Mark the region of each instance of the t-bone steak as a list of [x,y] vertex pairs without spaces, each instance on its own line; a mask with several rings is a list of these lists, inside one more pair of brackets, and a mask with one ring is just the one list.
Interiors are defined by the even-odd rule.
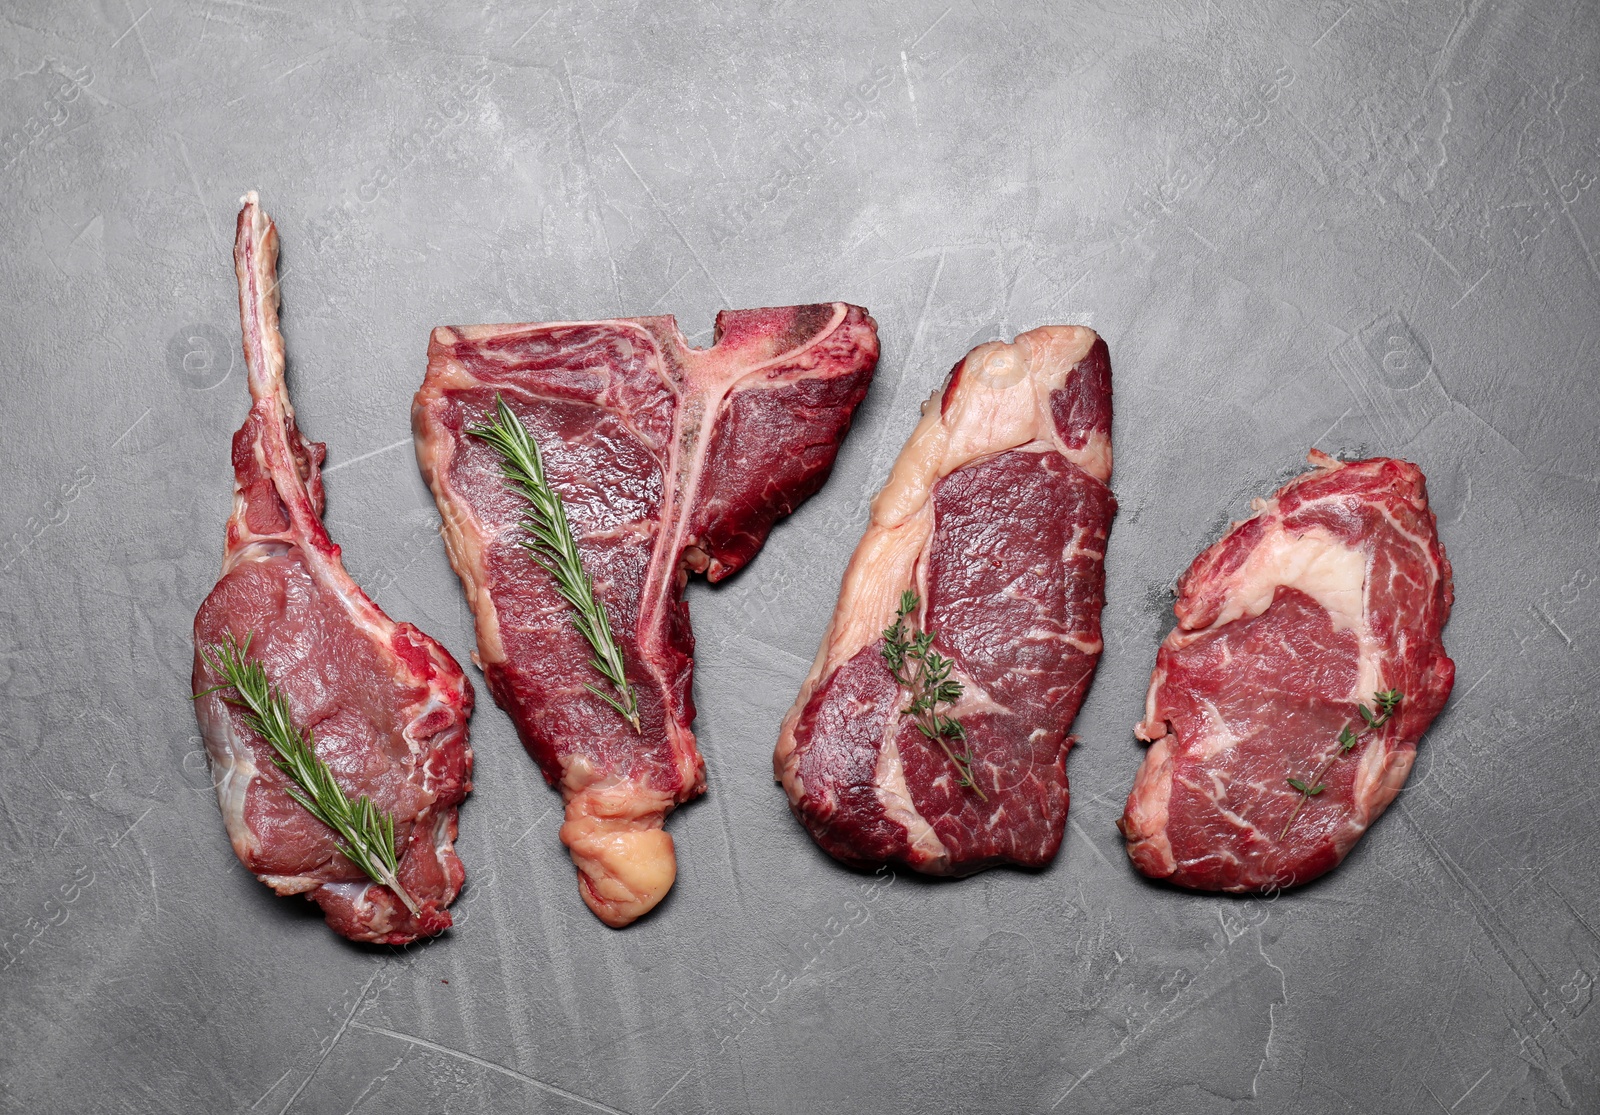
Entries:
[[[1313,469],[1292,480],[1196,559],[1178,583],[1177,624],[1159,649],[1138,736],[1151,742],[1119,823],[1135,866],[1148,876],[1208,891],[1270,891],[1308,882],[1337,866],[1405,784],[1421,737],[1451,693],[1455,669],[1440,640],[1453,600],[1451,568],[1439,541],[1421,470],[1406,461],[1380,458],[1344,463],[1312,450]],[[1401,699],[1382,726],[1367,729],[1358,705],[1382,719],[1376,696],[1398,690]]]
[[[693,638],[684,592],[690,571],[720,581],[745,565],[761,547],[773,523],[822,487],[879,356],[875,322],[858,306],[829,304],[721,312],[712,348],[691,348],[670,316],[602,321],[437,328],[431,338],[427,376],[412,408],[418,460],[438,503],[449,554],[476,617],[477,660],[498,703],[509,712],[527,749],[566,800],[561,837],[577,867],[581,897],[602,922],[621,928],[655,907],[676,879],[674,844],[662,827],[668,811],[704,792],[704,766],[691,730]],[[549,481],[563,499],[582,561],[608,614],[640,711],[639,731],[586,687],[600,680],[554,581],[519,543],[523,498],[507,488],[495,450],[465,430],[491,418],[499,395],[538,442]]]
[[[1116,502],[1107,484],[1111,471],[1111,368],[1106,344],[1086,327],[1042,327],[1004,343],[982,344],[961,361],[931,400],[872,506],[870,523],[844,574],[840,597],[813,667],[783,724],[773,762],[795,814],[825,851],[857,867],[893,861],[930,874],[961,875],[1001,863],[1041,865],[1055,857],[1063,835],[1069,796],[1065,766],[1071,724],[1089,685],[1102,649],[1103,559]],[[906,590],[920,598],[911,627],[935,635],[933,650],[950,659],[962,692],[947,714],[964,726],[974,787],[963,786],[958,765],[904,713],[914,696],[894,679],[882,651]]]
[[271,746],[246,726],[243,713],[216,691],[197,698],[195,705],[228,834],[240,862],[280,895],[303,894],[320,905],[331,928],[352,940],[402,945],[450,927],[448,908],[462,886],[465,871],[452,846],[457,834],[457,807],[469,791],[473,758],[466,731],[474,693],[460,666],[443,647],[408,623],[395,624],[351,579],[323,525],[324,493],[320,472],[326,449],[301,435],[284,385],[284,348],[278,325],[277,232],[251,192],[238,218],[235,254],[251,410],[233,440],[234,505],[227,527],[222,576],[195,616],[193,690],[199,695],[222,682],[200,652],[233,636],[287,697],[297,727],[311,729],[317,751],[351,801],[363,794],[394,817],[400,882],[419,907],[415,915],[338,851],[339,837],[289,796]]

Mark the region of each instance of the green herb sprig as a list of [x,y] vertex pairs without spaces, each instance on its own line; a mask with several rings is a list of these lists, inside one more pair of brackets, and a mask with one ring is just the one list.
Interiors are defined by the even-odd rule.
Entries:
[[268,742],[276,752],[275,763],[295,784],[284,787],[288,795],[341,838],[337,848],[375,882],[392,890],[414,916],[419,912],[417,904],[399,882],[393,815],[381,810],[364,793],[353,804],[336,781],[329,766],[315,754],[312,731],[295,727],[288,701],[280,688],[270,683],[260,662],[248,656],[253,633],[240,645],[229,632],[222,642],[202,649],[203,657],[223,682],[195,695],[195,699],[214,692],[232,690],[227,702],[245,710],[245,724]]
[[537,442],[498,393],[494,422],[469,427],[466,433],[490,444],[499,454],[506,483],[529,502],[519,525],[526,536],[519,542],[552,578],[559,593],[571,608],[573,625],[595,651],[588,664],[609,683],[611,693],[587,683],[585,687],[624,717],[638,734],[642,732],[636,696],[626,677],[622,655],[612,632],[605,606],[595,595],[593,581],[584,569],[562,499],[548,481]]
[[[937,633],[932,631],[917,632],[908,618],[920,605],[920,596],[907,589],[902,595],[895,623],[883,631],[884,643],[882,654],[893,678],[913,694],[910,704],[900,711],[910,717],[925,737],[937,743],[958,773],[958,784],[973,791],[984,802],[989,799],[976,782],[972,770],[972,757],[965,730],[959,721],[938,711],[939,704],[949,706],[959,699],[963,691],[962,683],[950,677],[954,662],[931,649]],[[951,740],[962,746],[959,751],[951,746]]]
[[1357,711],[1364,726],[1358,731],[1352,727],[1353,721],[1347,721],[1338,734],[1339,749],[1327,757],[1312,776],[1305,779],[1291,777],[1286,779],[1288,784],[1302,795],[1280,832],[1278,839],[1282,840],[1308,800],[1327,789],[1322,779],[1335,760],[1352,750],[1361,739],[1383,727],[1390,719],[1403,698],[1403,693],[1394,689],[1388,689],[1375,694],[1374,701],[1376,712],[1362,703],[1357,703]]

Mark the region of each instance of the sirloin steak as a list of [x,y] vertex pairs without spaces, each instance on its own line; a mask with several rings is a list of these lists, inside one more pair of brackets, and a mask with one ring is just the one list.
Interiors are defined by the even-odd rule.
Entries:
[[[1451,567],[1439,542],[1421,471],[1408,461],[1380,458],[1344,463],[1312,450],[1313,469],[1290,482],[1198,557],[1178,583],[1177,625],[1159,649],[1138,738],[1151,741],[1120,823],[1131,859],[1143,874],[1194,889],[1235,892],[1273,890],[1307,882],[1336,867],[1404,785],[1420,738],[1450,696],[1455,668],[1440,639],[1453,602]],[[1375,695],[1389,689],[1402,694],[1390,720],[1366,733],[1356,704],[1375,709]],[[1327,763],[1321,791],[1308,798],[1286,780],[1306,782]],[[1338,743],[1346,725],[1361,735],[1347,752]]]
[[420,907],[413,915],[391,889],[375,884],[338,850],[338,837],[284,792],[290,781],[274,762],[274,749],[246,726],[243,714],[216,692],[197,697],[195,705],[228,834],[242,864],[279,894],[303,894],[320,905],[331,928],[353,940],[399,945],[439,933],[453,923],[446,909],[461,889],[465,872],[454,850],[458,805],[469,791],[472,760],[466,729],[474,692],[460,667],[444,648],[410,624],[395,624],[351,579],[323,525],[324,494],[320,471],[326,448],[301,435],[284,384],[284,347],[278,327],[277,232],[251,191],[238,218],[235,254],[251,410],[233,440],[234,504],[227,528],[222,576],[195,616],[193,692],[201,694],[222,682],[200,652],[230,635],[248,648],[289,701],[296,727],[312,729],[316,751],[352,801],[362,793],[394,817],[400,883]]
[[[1044,327],[972,350],[923,409],[923,416],[872,505],[871,521],[844,574],[840,598],[812,669],[782,727],[773,762],[797,817],[826,852],[857,867],[893,861],[930,874],[962,875],[1003,862],[1037,866],[1052,860],[1062,840],[1069,798],[1065,765],[1070,727],[1092,678],[1101,650],[1100,615],[1104,599],[1103,557],[1116,504],[1110,489],[1111,370],[1106,344],[1086,327]],[[893,678],[882,653],[904,591],[917,593],[916,630],[936,632],[935,650],[952,660],[963,693],[949,711],[966,729],[976,790],[960,785],[957,766],[903,713],[912,695]]]
[[[821,488],[875,369],[878,353],[875,323],[862,308],[834,303],[720,313],[712,348],[691,348],[670,316],[588,322],[437,328],[431,338],[427,376],[412,408],[418,461],[438,503],[449,555],[475,614],[479,664],[498,703],[511,714],[525,747],[566,800],[561,837],[577,867],[582,899],[606,925],[623,927],[656,906],[676,878],[673,842],[662,826],[667,812],[704,791],[704,765],[691,730],[693,638],[684,592],[690,571],[720,581],[745,565],[763,544],[771,525]],[[600,679],[588,663],[591,655],[552,579],[519,544],[522,497],[506,488],[496,451],[464,430],[491,417],[498,394],[538,442],[550,483],[561,496],[585,567],[606,610],[640,708],[639,732],[585,686]]]

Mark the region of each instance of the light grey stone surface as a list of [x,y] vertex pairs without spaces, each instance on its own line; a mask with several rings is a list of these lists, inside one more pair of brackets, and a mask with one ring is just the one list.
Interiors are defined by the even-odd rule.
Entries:
[[[0,1109],[9,1112],[1426,1112],[1600,1111],[1600,848],[1593,720],[1600,655],[1600,471],[1600,10],[1592,1],[1009,4],[430,4],[12,0],[0,14],[0,368],[0,724]],[[660,913],[623,933],[604,929],[581,905],[556,832],[561,811],[477,676],[477,789],[461,812],[468,885],[447,938],[401,951],[341,943],[306,903],[275,898],[239,868],[224,837],[187,697],[191,617],[217,572],[230,491],[229,438],[247,410],[229,249],[238,195],[255,187],[280,226],[291,387],[305,431],[328,444],[328,524],[352,571],[395,618],[417,622],[465,661],[472,631],[409,446],[408,410],[431,325],[672,312],[704,344],[716,309],[841,298],[867,305],[881,324],[884,360],[832,480],[732,583],[691,588],[708,795],[671,819],[682,874]],[[971,344],[1047,322],[1088,322],[1109,339],[1115,370],[1118,516],[1110,547],[1105,659],[1077,725],[1069,835],[1052,867],[941,883],[853,875],[814,849],[769,777],[773,736],[815,649],[867,506],[925,397]],[[1424,466],[1456,573],[1457,611],[1445,635],[1460,679],[1403,795],[1337,874],[1272,902],[1188,895],[1146,884],[1128,867],[1113,825],[1142,754],[1132,735],[1175,577],[1224,524],[1296,471],[1308,448],[1405,455]]]

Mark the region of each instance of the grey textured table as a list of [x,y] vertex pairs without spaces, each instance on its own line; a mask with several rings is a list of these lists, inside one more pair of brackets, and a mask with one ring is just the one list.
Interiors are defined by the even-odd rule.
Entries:
[[[0,13],[0,317],[6,341],[0,431],[0,683],[5,701],[0,786],[0,1108],[9,1112],[944,1111],[1367,1112],[1600,1110],[1600,877],[1593,719],[1600,651],[1596,425],[1600,411],[1600,6],[1574,2],[935,4],[890,15],[858,4],[733,4],[604,11],[590,5],[197,2],[35,3]],[[842,298],[867,305],[881,324],[884,360],[832,480],[732,583],[691,588],[709,795],[672,818],[682,874],[659,915],[623,933],[605,929],[581,906],[556,832],[560,808],[478,682],[477,789],[461,812],[468,885],[447,938],[405,950],[355,948],[331,936],[309,904],[277,900],[238,867],[225,840],[188,702],[189,622],[217,571],[230,489],[229,438],[247,410],[229,251],[237,196],[254,186],[281,227],[291,387],[306,431],[328,444],[329,525],[352,571],[395,618],[417,622],[466,660],[472,629],[411,453],[407,413],[431,325],[672,312],[704,344],[716,309]],[[1077,728],[1068,837],[1053,867],[943,883],[853,875],[814,849],[769,777],[774,733],[814,651],[867,506],[928,392],[971,344],[1046,322],[1088,322],[1109,339],[1116,373],[1117,520],[1110,544],[1106,655]],[[1296,470],[1309,448],[1409,456],[1426,469],[1459,592],[1447,639],[1460,679],[1403,795],[1336,875],[1272,902],[1180,894],[1137,878],[1112,827],[1142,753],[1132,736],[1175,576],[1226,523]]]

